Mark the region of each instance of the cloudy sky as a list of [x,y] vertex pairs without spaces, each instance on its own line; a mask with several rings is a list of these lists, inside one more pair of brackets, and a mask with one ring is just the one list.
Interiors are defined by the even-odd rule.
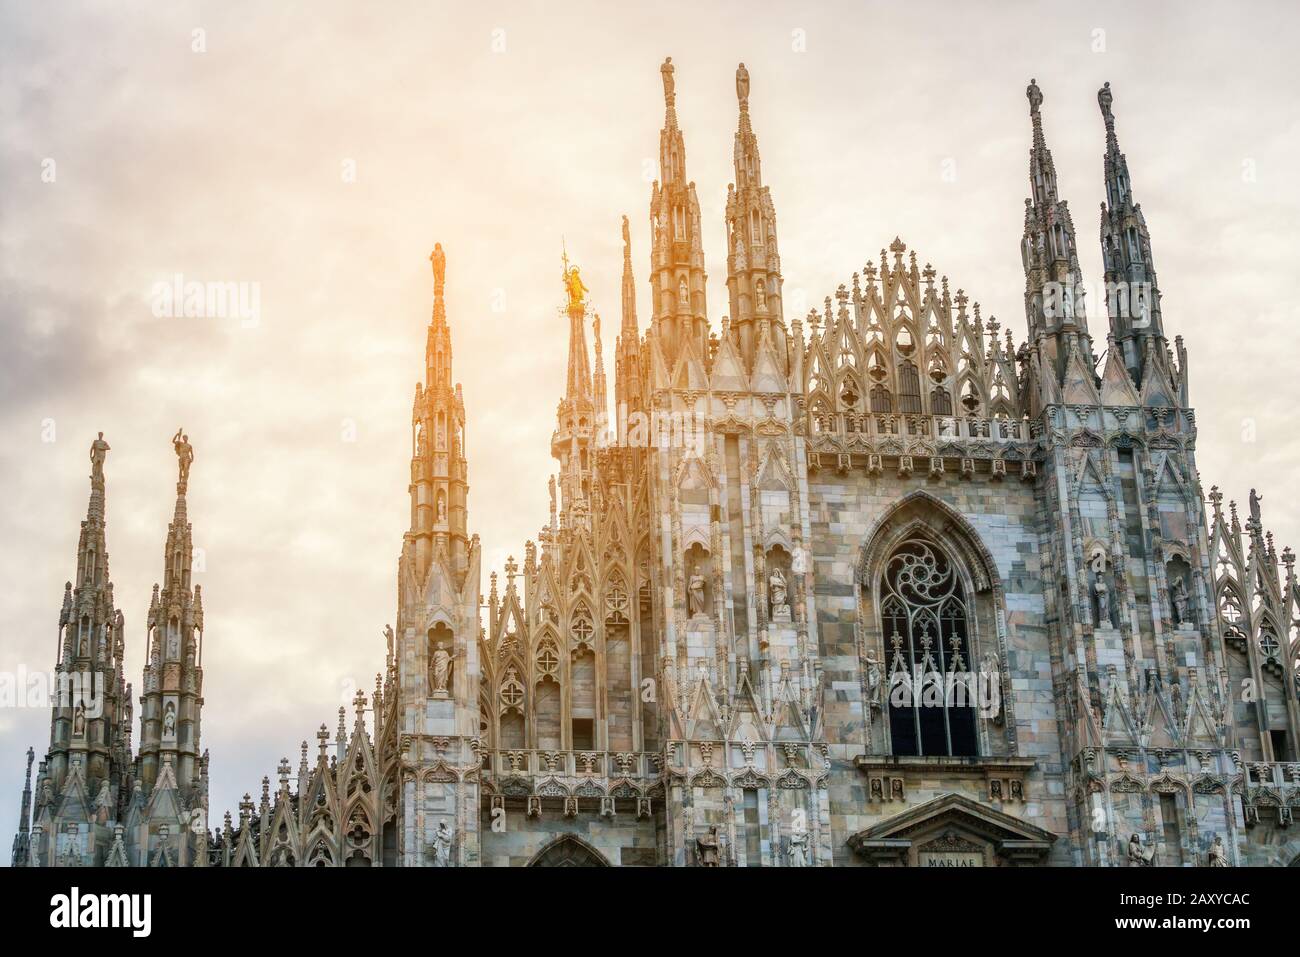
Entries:
[[[1020,243],[1029,131],[1025,85],[1035,76],[1045,93],[1045,127],[1079,234],[1085,279],[1096,280],[1104,140],[1095,91],[1110,80],[1121,141],[1152,233],[1167,329],[1188,343],[1202,479],[1241,501],[1255,484],[1279,543],[1300,543],[1300,507],[1290,490],[1300,451],[1291,420],[1300,313],[1292,287],[1300,241],[1300,130],[1292,42],[1300,19],[1287,5],[1049,3],[647,4],[639,14],[608,3],[42,3],[0,0],[0,574],[0,672],[52,667],[63,582],[71,576],[88,491],[86,449],[97,430],[106,433],[110,569],[128,626],[128,666],[138,688],[151,584],[159,578],[176,472],[169,436],[183,424],[196,450],[189,496],[195,543],[205,550],[206,676],[203,743],[212,753],[214,819],[288,756],[382,667],[384,624],[394,618],[396,560],[408,514],[408,418],[432,299],[428,255],[435,240],[445,247],[455,370],[468,406],[472,521],[495,568],[545,521],[548,442],[566,358],[559,275],[562,238],[604,316],[606,358],[618,325],[621,214],[630,215],[639,290],[645,294],[648,198],[663,112],[659,62],[672,55],[689,170],[703,204],[711,318],[725,313],[723,210],[736,118],[733,72],[741,59],[752,73],[751,109],[778,218],[788,303],[816,304],[897,235],[1023,338]],[[258,319],[156,317],[150,291],[178,274],[192,281],[245,283],[260,296]],[[0,708],[0,831],[6,852],[16,822],[25,749],[49,744],[45,710]]]

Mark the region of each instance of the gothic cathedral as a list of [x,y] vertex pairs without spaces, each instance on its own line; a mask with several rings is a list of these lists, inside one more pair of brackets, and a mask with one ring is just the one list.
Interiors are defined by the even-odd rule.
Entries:
[[125,618],[115,606],[105,538],[105,441],[92,444],[89,506],[59,619],[56,672],[71,691],[54,703],[49,749],[33,780],[30,751],[14,865],[217,866],[1223,866],[1296,864],[1300,837],[1290,825],[1300,806],[1300,597],[1290,548],[1278,553],[1252,490],[1248,516],[1199,483],[1186,350],[1165,331],[1150,236],[1118,141],[1109,85],[1098,93],[1106,143],[1100,228],[1106,317],[1088,316],[1072,216],[1059,194],[1037,84],[1028,87],[1031,134],[1022,249],[1028,339],[1020,343],[897,238],[807,316],[786,316],[774,197],[764,184],[744,65],[737,71],[738,121],[726,208],[728,317],[709,319],[700,209],[675,108],[675,66],[666,60],[658,180],[650,190],[649,325],[640,327],[627,218],[623,220],[622,309],[609,396],[600,333],[578,268],[566,262],[558,291],[569,321],[568,364],[554,430],[550,513],[540,533],[483,586],[478,536],[471,533],[466,399],[453,377],[443,248],[432,251],[433,309],[411,420],[410,519],[397,564],[398,601],[383,674],[292,767],[288,758],[215,829],[208,824],[209,755],[201,747],[204,622],[185,500],[194,450],[178,432],[176,504],[146,622],[148,652],[139,699],[125,678]]

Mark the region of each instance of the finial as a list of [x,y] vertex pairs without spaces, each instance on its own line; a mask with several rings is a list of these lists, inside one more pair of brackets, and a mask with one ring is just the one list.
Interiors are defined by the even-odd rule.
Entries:
[[675,100],[675,94],[674,69],[671,58],[669,55],[665,60],[661,66],[661,74],[663,82],[666,107],[672,110]]
[[435,244],[434,248],[429,257],[432,267],[434,281],[435,295],[440,295],[443,289],[445,280],[445,255],[439,242]]
[[741,112],[747,112],[748,108],[749,86],[749,74],[743,62],[741,62],[736,72],[736,90]]
[[1040,89],[1036,83],[1036,79],[1032,78],[1026,91],[1026,95],[1030,103],[1030,111],[1031,115],[1038,114],[1040,108],[1043,102],[1043,96]]

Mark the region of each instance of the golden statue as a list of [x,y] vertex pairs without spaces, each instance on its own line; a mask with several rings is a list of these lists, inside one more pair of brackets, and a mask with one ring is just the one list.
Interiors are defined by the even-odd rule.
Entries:
[[577,265],[569,267],[565,280],[568,292],[570,306],[582,306],[584,299],[584,294],[588,291],[581,279]]

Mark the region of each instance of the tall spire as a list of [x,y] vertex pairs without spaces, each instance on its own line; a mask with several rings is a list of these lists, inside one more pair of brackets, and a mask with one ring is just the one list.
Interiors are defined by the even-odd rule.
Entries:
[[32,790],[31,785],[31,776],[34,757],[34,751],[30,746],[27,752],[25,783],[21,800],[18,830],[14,839],[11,857],[11,866],[15,867],[26,866],[30,857],[30,833]]
[[416,384],[411,421],[411,470],[408,490],[411,497],[411,526],[404,538],[404,555],[417,582],[424,582],[432,561],[439,556],[445,556],[457,576],[467,569],[469,542],[467,530],[467,461],[465,445],[465,411],[460,385],[453,384],[451,335],[447,319],[445,297],[446,257],[440,243],[436,243],[429,257],[433,282],[433,307],[427,332],[424,382]]
[[665,124],[660,137],[660,179],[653,184],[650,208],[652,242],[651,259],[654,314],[653,327],[669,368],[683,351],[690,349],[697,358],[703,358],[707,350],[708,327],[705,297],[705,276],[699,205],[694,184],[687,179],[684,141],[675,110],[675,83],[674,68],[669,56],[661,67],[665,99]]
[[629,413],[641,408],[641,373],[639,331],[636,309],[636,301],[629,222],[625,214],[622,218],[623,259],[621,294],[621,323],[616,352],[615,386],[616,418],[622,416],[625,408]]
[[1034,79],[1025,91],[1029,102],[1032,132],[1029,169],[1031,194],[1026,203],[1022,258],[1026,279],[1025,304],[1031,343],[1040,351],[1040,359],[1044,368],[1053,370],[1059,382],[1071,352],[1077,350],[1091,371],[1096,365],[1087,325],[1085,304],[1074,229],[1066,201],[1059,197],[1054,162],[1043,132],[1041,107],[1044,97]]
[[1106,132],[1106,151],[1104,159],[1106,201],[1101,204],[1101,240],[1111,333],[1131,376],[1140,387],[1143,383],[1149,339],[1162,356],[1166,351],[1155,270],[1152,259],[1150,238],[1140,205],[1134,202],[1126,159],[1119,147],[1112,108],[1113,97],[1108,81],[1097,94]]
[[156,584],[147,618],[148,636],[148,658],[144,671],[144,693],[141,699],[140,770],[145,789],[152,787],[166,762],[172,765],[177,785],[187,793],[197,782],[200,751],[200,717],[202,702],[203,615],[201,589],[193,584],[194,554],[186,497],[191,468],[195,458],[194,449],[182,427],[171,437],[178,468],[174,512],[164,544],[162,584]]
[[740,351],[747,365],[752,369],[759,344],[770,340],[784,372],[786,361],[785,332],[782,309],[782,284],[774,207],[768,187],[763,185],[758,145],[749,114],[749,73],[742,62],[736,71],[736,91],[739,104],[739,116],[734,148],[735,182],[728,185],[726,216],[728,243],[728,287],[732,329],[736,330]]
[[[593,460],[592,441],[595,432],[597,407],[594,395],[586,342],[587,289],[583,283],[578,267],[570,263],[565,251],[562,275],[567,297],[566,311],[569,321],[569,351],[565,393],[557,408],[557,425],[552,437],[552,454],[560,464],[560,488],[565,511],[569,511],[580,501],[588,501]],[[603,370],[600,376],[603,393]]]
[[[121,613],[115,608],[106,541],[106,495],[104,465],[110,448],[101,431],[90,445],[90,491],[86,518],[81,524],[77,551],[75,580],[66,583],[59,620],[60,637],[56,670],[74,680],[73,695],[57,697],[53,708],[47,772],[57,793],[61,788],[72,761],[80,761],[87,781],[123,778],[127,761],[121,719],[125,687],[122,665],[124,625]],[[97,691],[101,686],[97,679],[95,689],[79,689],[74,682],[92,674],[104,675],[102,707],[87,709],[80,700],[79,691]]]

